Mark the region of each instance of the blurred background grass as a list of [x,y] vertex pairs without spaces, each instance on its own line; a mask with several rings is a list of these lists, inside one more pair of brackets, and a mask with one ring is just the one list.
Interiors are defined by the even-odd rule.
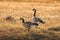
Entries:
[[[51,2],[50,3],[51,0],[48,2],[47,0],[46,3],[44,2],[45,3],[41,2],[42,3],[36,1],[36,2],[23,2],[24,1],[22,0],[22,2],[18,2],[14,2],[15,0],[13,2],[9,1],[4,1],[3,3],[3,0],[2,1],[0,0],[0,39],[3,40],[9,40],[7,39],[12,40],[60,40],[60,31],[56,31],[53,29],[51,28],[58,28],[56,29],[60,28],[60,18],[59,19],[60,16],[60,7],[60,3],[56,1],[55,3],[55,1]],[[26,21],[32,21],[33,13],[32,9],[35,8],[36,8],[37,12],[37,16],[43,20],[44,22],[45,20],[45,24],[41,24],[40,22],[39,26],[36,27],[38,28],[32,27],[30,31],[28,32],[26,28],[24,27],[19,19],[19,18],[23,17]],[[7,16],[12,16],[10,17],[14,18],[14,20],[8,21],[6,19]],[[56,15],[59,16],[56,18],[49,18],[48,15],[52,16]],[[32,0],[32,1],[33,1],[34,0]],[[43,16],[44,16],[44,17],[43,18]],[[15,20],[17,21],[14,21]],[[52,29],[49,29],[50,28]]]
[[60,2],[60,0],[0,0],[1,1],[10,1],[21,2],[48,2],[46,3],[55,2]]

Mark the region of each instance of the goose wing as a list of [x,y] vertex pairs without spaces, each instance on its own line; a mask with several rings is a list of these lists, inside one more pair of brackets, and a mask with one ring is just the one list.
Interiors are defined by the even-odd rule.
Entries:
[[26,27],[30,27],[31,26],[31,22],[25,22],[22,24]]
[[35,22],[39,22],[44,23],[43,20],[42,20],[39,18],[38,17],[34,17],[33,19]]
[[32,21],[31,25],[39,26],[38,25],[37,23],[33,23]]

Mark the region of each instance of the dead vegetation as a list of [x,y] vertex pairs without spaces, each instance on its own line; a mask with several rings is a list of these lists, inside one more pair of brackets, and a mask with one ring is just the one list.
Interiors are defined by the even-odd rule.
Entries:
[[48,30],[53,31],[57,31],[55,32],[59,31],[60,33],[60,26],[54,27],[52,25],[52,28],[48,28]]
[[[28,2],[26,3],[26,2],[21,2],[21,3],[18,3],[18,2],[0,2],[1,3],[0,6],[2,6],[0,7],[1,10],[0,10],[0,16],[1,18],[0,18],[0,40],[60,40],[60,32],[59,31],[60,30],[59,27],[56,28],[51,28],[54,25],[54,27],[59,26],[60,25],[60,19],[57,18],[55,19],[56,18],[48,19],[48,18],[46,18],[45,17],[43,18],[43,17],[41,17],[41,14],[42,16],[47,16],[48,13],[49,15],[58,15],[59,16],[60,14],[59,13],[60,13],[59,8],[60,8],[60,3],[56,3],[56,4],[55,3],[52,4],[51,2],[49,5],[48,3],[34,3],[34,2],[33,3],[30,3]],[[21,23],[18,18],[23,17],[23,16],[26,17],[26,16],[29,16],[29,18],[25,18],[27,20],[29,19],[30,22],[32,17],[32,11],[31,10],[32,8],[36,7],[36,9],[39,10],[37,11],[38,14],[37,15],[38,17],[44,19],[46,23],[43,25],[42,24],[39,24],[39,26],[36,28],[32,27],[31,30],[29,32],[26,30],[26,28],[24,28],[24,26],[21,25]],[[8,17],[4,17],[8,15],[12,15],[10,17],[8,16]],[[56,32],[56,29],[58,32]],[[15,22],[15,24],[13,22]],[[54,30],[53,32],[52,30]],[[16,21],[13,20],[16,20]],[[29,13],[31,13],[29,14]],[[44,15],[43,14],[44,14]],[[15,19],[16,18],[16,19]],[[48,25],[47,25],[48,24]],[[48,28],[49,28],[49,29]],[[51,29],[50,29],[51,28]]]

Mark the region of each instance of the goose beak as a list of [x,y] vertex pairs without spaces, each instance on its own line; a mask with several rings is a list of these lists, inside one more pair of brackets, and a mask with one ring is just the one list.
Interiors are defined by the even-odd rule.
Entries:
[[18,19],[21,20],[23,20],[23,18]]
[[23,18],[18,19],[21,20]]
[[35,8],[32,10],[37,10]]

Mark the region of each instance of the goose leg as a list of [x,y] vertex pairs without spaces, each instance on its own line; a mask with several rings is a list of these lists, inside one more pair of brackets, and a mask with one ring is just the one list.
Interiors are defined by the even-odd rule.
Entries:
[[28,33],[30,31],[31,27],[28,27]]

